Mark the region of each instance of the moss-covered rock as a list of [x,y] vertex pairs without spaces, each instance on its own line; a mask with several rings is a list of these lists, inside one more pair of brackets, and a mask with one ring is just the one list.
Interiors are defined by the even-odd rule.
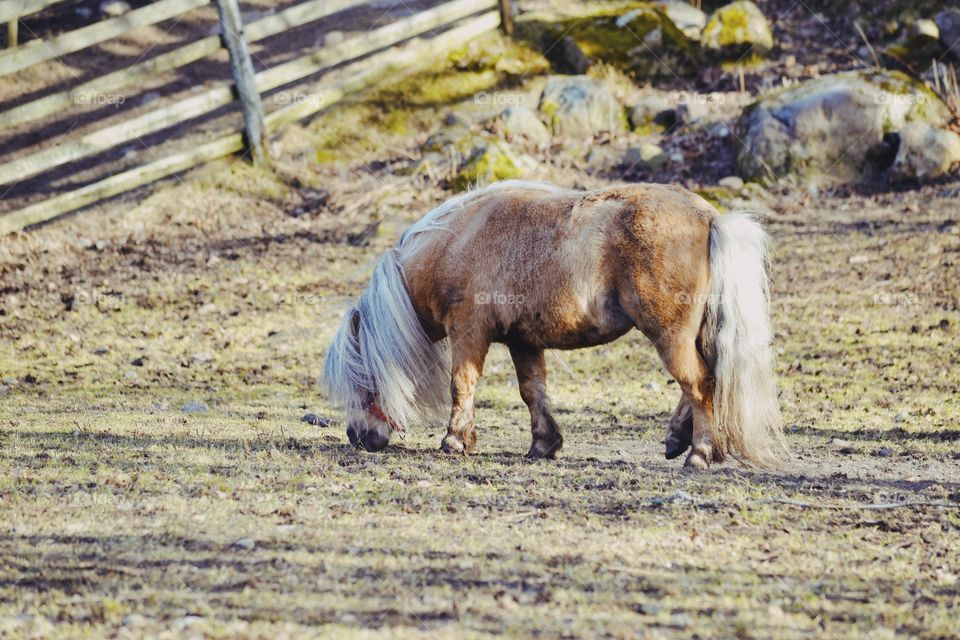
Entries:
[[[739,137],[743,144],[738,157],[738,169],[744,178],[765,181],[788,177],[804,183],[815,184],[860,180],[889,170],[898,154],[913,154],[907,147],[918,144],[919,136],[904,138],[900,133],[909,123],[921,123],[939,130],[948,121],[949,111],[937,95],[922,84],[899,72],[855,71],[825,76],[767,95],[746,109],[738,122]],[[909,176],[911,163],[905,163],[903,177]]]
[[555,70],[565,72],[571,71],[570,56],[563,51],[570,49],[569,40],[590,61],[608,64],[635,77],[651,78],[661,76],[672,77],[697,72],[698,47],[695,42],[683,32],[656,3],[642,2],[614,9],[605,9],[585,15],[558,18],[554,16],[519,21],[517,27],[518,37],[539,46],[550,57]]
[[580,76],[554,76],[548,80],[541,95],[538,108],[553,133],[559,135],[585,137],[592,137],[599,134],[621,132],[627,130],[627,120],[624,108],[603,81],[592,78]]
[[460,169],[453,181],[453,187],[458,191],[463,191],[479,186],[483,186],[498,181],[521,177],[523,173],[525,162],[505,144],[497,141],[482,141],[476,145],[473,151]]
[[701,41],[704,46],[726,57],[740,58],[748,54],[765,55],[774,47],[774,41],[772,31],[769,23],[760,9],[751,0],[738,0],[716,10],[709,18],[703,30]]

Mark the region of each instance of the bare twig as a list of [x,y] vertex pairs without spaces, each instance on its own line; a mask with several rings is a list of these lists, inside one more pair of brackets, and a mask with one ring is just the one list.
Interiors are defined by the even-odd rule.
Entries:
[[869,41],[865,33],[861,27],[858,21],[854,21],[854,26],[860,36],[864,42],[873,59],[876,68],[880,68],[881,66],[878,55],[876,51]]

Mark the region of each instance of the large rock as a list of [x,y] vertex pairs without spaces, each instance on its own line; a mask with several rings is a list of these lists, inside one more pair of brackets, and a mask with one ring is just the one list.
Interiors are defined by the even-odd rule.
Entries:
[[763,13],[754,3],[748,0],[738,0],[716,10],[710,17],[703,30],[701,40],[704,46],[725,55],[739,57],[751,52],[763,56],[773,48],[774,42],[770,25]]
[[548,80],[541,95],[538,108],[543,115],[553,133],[566,136],[589,137],[603,133],[614,133],[626,130],[627,126],[624,109],[612,92],[603,82],[593,78],[576,76],[554,76]]
[[[890,169],[898,157],[902,158],[896,173],[900,177],[932,177],[949,156],[938,162],[919,160],[917,155],[933,134],[910,130],[904,135],[903,129],[913,122],[938,130],[947,122],[949,113],[942,101],[928,88],[898,72],[854,71],[825,76],[765,96],[744,111],[737,126],[742,145],[738,158],[738,167],[742,177],[767,181],[788,176],[807,184],[823,184],[841,181],[857,181]],[[945,155],[953,148],[946,137],[940,136]]]

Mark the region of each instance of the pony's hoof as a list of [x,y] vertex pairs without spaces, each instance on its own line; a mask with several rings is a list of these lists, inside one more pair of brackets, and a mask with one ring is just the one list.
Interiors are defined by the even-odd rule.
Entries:
[[684,468],[695,470],[707,470],[709,467],[709,463],[704,456],[697,452],[694,451],[689,454],[684,463]]
[[528,459],[555,459],[557,453],[562,446],[562,439],[558,439],[551,444],[545,441],[539,440],[533,442],[526,456]]
[[456,437],[448,434],[442,441],[440,447],[440,451],[445,454],[454,455],[464,455],[467,453],[467,449],[463,441]]

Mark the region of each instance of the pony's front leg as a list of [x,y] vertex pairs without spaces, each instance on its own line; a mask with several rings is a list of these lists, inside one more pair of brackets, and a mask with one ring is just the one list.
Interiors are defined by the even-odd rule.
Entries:
[[485,357],[490,345],[489,339],[479,335],[479,331],[472,331],[462,334],[455,331],[448,331],[451,346],[452,366],[451,392],[452,404],[450,419],[447,432],[441,443],[441,452],[467,454],[474,450],[476,442],[475,419],[475,407],[474,402],[477,385],[481,376]]
[[691,447],[693,436],[693,415],[692,408],[685,395],[681,394],[678,404],[668,424],[665,442],[665,458],[672,459],[678,457],[687,451]]
[[530,411],[531,419],[531,428],[533,440],[527,456],[531,458],[546,458],[553,459],[562,446],[563,440],[557,424],[549,411],[549,402],[546,391],[546,368],[543,350],[524,346],[512,346],[510,351],[516,370],[521,396]]

